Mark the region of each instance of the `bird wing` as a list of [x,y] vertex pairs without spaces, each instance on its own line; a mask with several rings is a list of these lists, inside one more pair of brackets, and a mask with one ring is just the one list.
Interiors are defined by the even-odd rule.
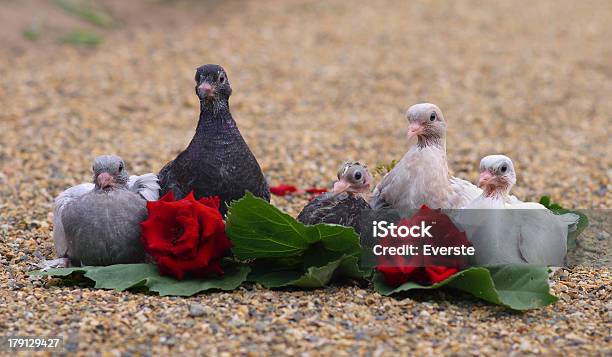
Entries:
[[59,194],[54,201],[54,210],[53,221],[54,225],[53,234],[55,249],[57,256],[61,258],[66,257],[68,250],[68,244],[66,239],[62,221],[62,214],[67,205],[71,202],[94,189],[94,184],[90,183],[85,183],[71,187]]
[[318,196],[314,198],[308,203],[304,206],[302,210],[298,215],[297,220],[307,225],[312,225],[324,222],[324,218],[331,212],[332,212],[334,207],[337,202],[333,193],[329,192]]
[[145,200],[150,201],[155,201],[159,199],[159,195],[160,187],[157,175],[152,173],[148,173],[141,176],[133,175],[129,177],[128,185],[129,189],[133,192],[141,195]]
[[449,180],[452,193],[449,197],[449,208],[460,208],[465,206],[477,198],[482,194],[482,190],[473,184],[465,180],[455,177],[451,176]]
[[390,204],[386,202],[381,192],[380,183],[374,190],[371,197],[369,201],[369,203],[373,210],[379,210],[390,207]]
[[516,216],[513,220],[520,225],[519,241],[518,242],[521,255],[528,263],[535,264],[559,266],[563,265],[567,249],[568,224],[543,206],[536,203],[523,203],[518,205],[520,209],[515,211]]
[[85,194],[64,208],[62,216],[67,243],[69,248],[68,252],[70,260],[84,265],[107,265],[125,263],[139,263],[144,257],[144,251],[140,241],[141,229],[139,224],[147,218],[146,201],[138,194],[124,188],[110,189],[104,194],[97,194],[93,191]]
[[[239,199],[245,194],[245,190],[251,191],[255,196],[260,197],[268,201],[270,200],[270,194],[268,184],[260,166],[248,145],[237,128],[227,138],[234,143],[227,148],[223,155],[228,158],[220,165],[215,165],[221,179],[219,183],[219,190],[213,192],[217,192],[228,205],[231,200]],[[225,214],[225,207],[220,210]]]
[[569,231],[575,231],[579,222],[580,218],[580,216],[576,214],[572,213],[567,213],[565,214],[555,216],[560,220],[560,221],[566,225],[567,225]]
[[471,264],[478,265],[519,264],[527,262],[521,255],[518,242],[520,228],[517,223],[513,219],[513,210],[507,209],[503,209],[503,202],[486,197],[484,197],[477,202],[478,206],[470,205],[471,209],[455,210],[453,216],[456,223],[460,230],[464,231],[475,250],[474,255],[470,258]]
[[[411,180],[405,166],[409,160],[407,153],[395,166],[392,170],[385,175],[381,181],[375,188],[370,199],[369,204],[373,210],[378,210],[393,207],[400,196],[403,189],[402,185],[403,179],[407,182]],[[403,174],[406,177],[402,177]]]

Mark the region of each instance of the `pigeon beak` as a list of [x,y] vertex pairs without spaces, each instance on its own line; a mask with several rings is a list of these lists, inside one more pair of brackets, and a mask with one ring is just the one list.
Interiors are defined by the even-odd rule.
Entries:
[[113,186],[114,182],[114,180],[113,176],[106,172],[101,172],[97,177],[96,181],[99,187],[103,189],[105,189]]
[[480,175],[478,183],[478,186],[481,187],[484,185],[490,184],[493,179],[494,181],[495,176],[491,173],[488,171],[483,171]]
[[332,191],[335,195],[340,194],[347,191],[350,187],[351,186],[349,182],[346,179],[342,178],[334,184]]
[[424,130],[422,125],[418,123],[412,123],[409,125],[408,132],[408,138],[410,139],[416,136],[422,135]]
[[198,86],[198,92],[201,93],[199,94],[208,98],[212,98],[214,95],[214,90],[211,84],[207,82],[204,82]]

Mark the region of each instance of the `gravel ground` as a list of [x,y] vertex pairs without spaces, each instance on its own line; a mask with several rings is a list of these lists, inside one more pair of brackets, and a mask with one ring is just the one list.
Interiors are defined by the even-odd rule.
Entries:
[[[440,105],[449,124],[448,147],[449,166],[456,175],[474,181],[481,156],[503,152],[514,159],[518,175],[517,196],[533,200],[546,193],[565,206],[598,210],[612,208],[610,130],[612,107],[612,3],[608,1],[387,2],[375,0],[350,4],[339,0],[321,3],[264,0],[255,2],[234,1],[215,6],[213,13],[175,27],[131,28],[111,34],[97,50],[40,46],[15,57],[9,52],[0,53],[0,311],[0,334],[65,336],[68,350],[90,355],[118,355],[131,352],[209,354],[394,355],[398,354],[460,355],[612,355],[612,278],[609,267],[579,266],[557,272],[552,283],[561,300],[549,308],[525,313],[512,313],[456,293],[413,294],[402,301],[377,295],[370,287],[347,286],[311,291],[268,291],[254,285],[231,293],[208,293],[186,299],[66,287],[51,279],[29,279],[26,274],[42,259],[52,257],[51,199],[66,187],[90,179],[91,160],[96,154],[115,153],[123,157],[133,173],[156,172],[188,143],[196,125],[198,104],[193,89],[194,68],[207,61],[225,66],[234,90],[230,105],[238,124],[272,184],[283,182],[303,187],[329,185],[340,162],[351,157],[374,165],[400,157],[406,149],[404,112],[409,105],[426,100]],[[274,198],[274,203],[294,215],[306,203],[305,198]],[[610,239],[610,232],[599,231],[600,241]]]

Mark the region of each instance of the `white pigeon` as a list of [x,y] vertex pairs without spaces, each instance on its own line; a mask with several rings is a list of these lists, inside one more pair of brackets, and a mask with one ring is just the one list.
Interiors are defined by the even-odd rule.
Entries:
[[580,216],[571,213],[560,215],[556,215],[539,203],[523,202],[508,193],[516,182],[516,175],[511,159],[503,155],[490,155],[482,159],[480,165],[480,176],[478,184],[483,190],[482,194],[466,206],[458,216],[457,220],[466,233],[475,249],[473,263],[477,265],[512,264],[522,263],[553,266],[562,266],[567,251],[567,239],[568,231],[575,228]]
[[441,111],[436,105],[428,103],[422,103],[411,106],[408,110],[406,115],[409,122],[408,138],[416,137],[417,141],[390,172],[383,179],[374,190],[370,203],[372,209],[392,208],[396,209],[419,208],[423,205],[433,208],[441,208],[446,209],[459,208],[470,202],[482,192],[479,188],[467,181],[449,175],[446,157],[446,122]]
[[[68,205],[76,200],[93,191],[96,187],[96,183],[84,183],[71,187],[59,194],[54,201],[54,209],[53,224],[54,222],[53,236],[56,254],[59,258],[49,261],[45,261],[43,267],[45,268],[67,266],[70,264],[67,255],[69,249],[69,245],[64,228],[62,220],[62,216],[63,212]],[[139,195],[145,200],[150,201],[155,201],[159,199],[159,187],[157,175],[150,173],[138,176],[134,175],[129,176],[127,184],[127,188],[129,191]],[[106,161],[110,158],[118,160],[123,171],[123,162],[120,158],[111,156],[102,156],[95,159],[94,164],[94,173],[96,170],[96,163]]]

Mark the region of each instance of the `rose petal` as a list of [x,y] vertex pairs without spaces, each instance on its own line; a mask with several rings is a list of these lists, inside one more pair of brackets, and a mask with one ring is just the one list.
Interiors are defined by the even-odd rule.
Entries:
[[218,229],[219,225],[224,226],[222,217],[219,211],[203,204],[197,203],[194,207],[200,225],[201,231],[200,233],[202,237],[206,237],[211,235]]
[[183,280],[185,276],[185,271],[181,268],[179,263],[175,260],[170,257],[166,256],[160,256],[156,261],[160,274],[166,276],[170,276],[174,277],[179,280]]
[[170,191],[160,198],[159,201],[163,201],[172,202],[176,201],[175,198],[174,194],[172,190],[170,190]]
[[186,259],[193,258],[196,254],[199,243],[199,233],[200,229],[197,217],[187,216],[179,216],[175,218],[180,224],[180,229],[182,229],[182,233],[173,243],[173,245],[170,251],[176,258]]
[[212,196],[208,197],[203,197],[198,201],[208,207],[212,208],[216,210],[219,210],[220,204],[220,198],[217,196]]
[[162,224],[158,221],[151,219],[141,223],[141,240],[148,253],[154,256],[172,249],[172,243],[165,238],[171,233],[168,230],[167,225]]
[[175,218],[179,215],[189,215],[191,211],[191,202],[181,200],[173,202],[159,202],[149,208],[149,216],[141,225],[142,230],[141,239],[147,251],[153,256],[157,256],[173,249],[173,241],[175,240],[176,232],[182,229],[182,224]]
[[281,184],[276,186],[270,187],[270,192],[275,195],[280,196],[284,196],[288,194],[289,193],[293,193],[298,191],[298,189],[294,186],[285,184]]
[[437,283],[445,280],[460,270],[458,268],[441,266],[430,266],[424,268],[431,283]]

